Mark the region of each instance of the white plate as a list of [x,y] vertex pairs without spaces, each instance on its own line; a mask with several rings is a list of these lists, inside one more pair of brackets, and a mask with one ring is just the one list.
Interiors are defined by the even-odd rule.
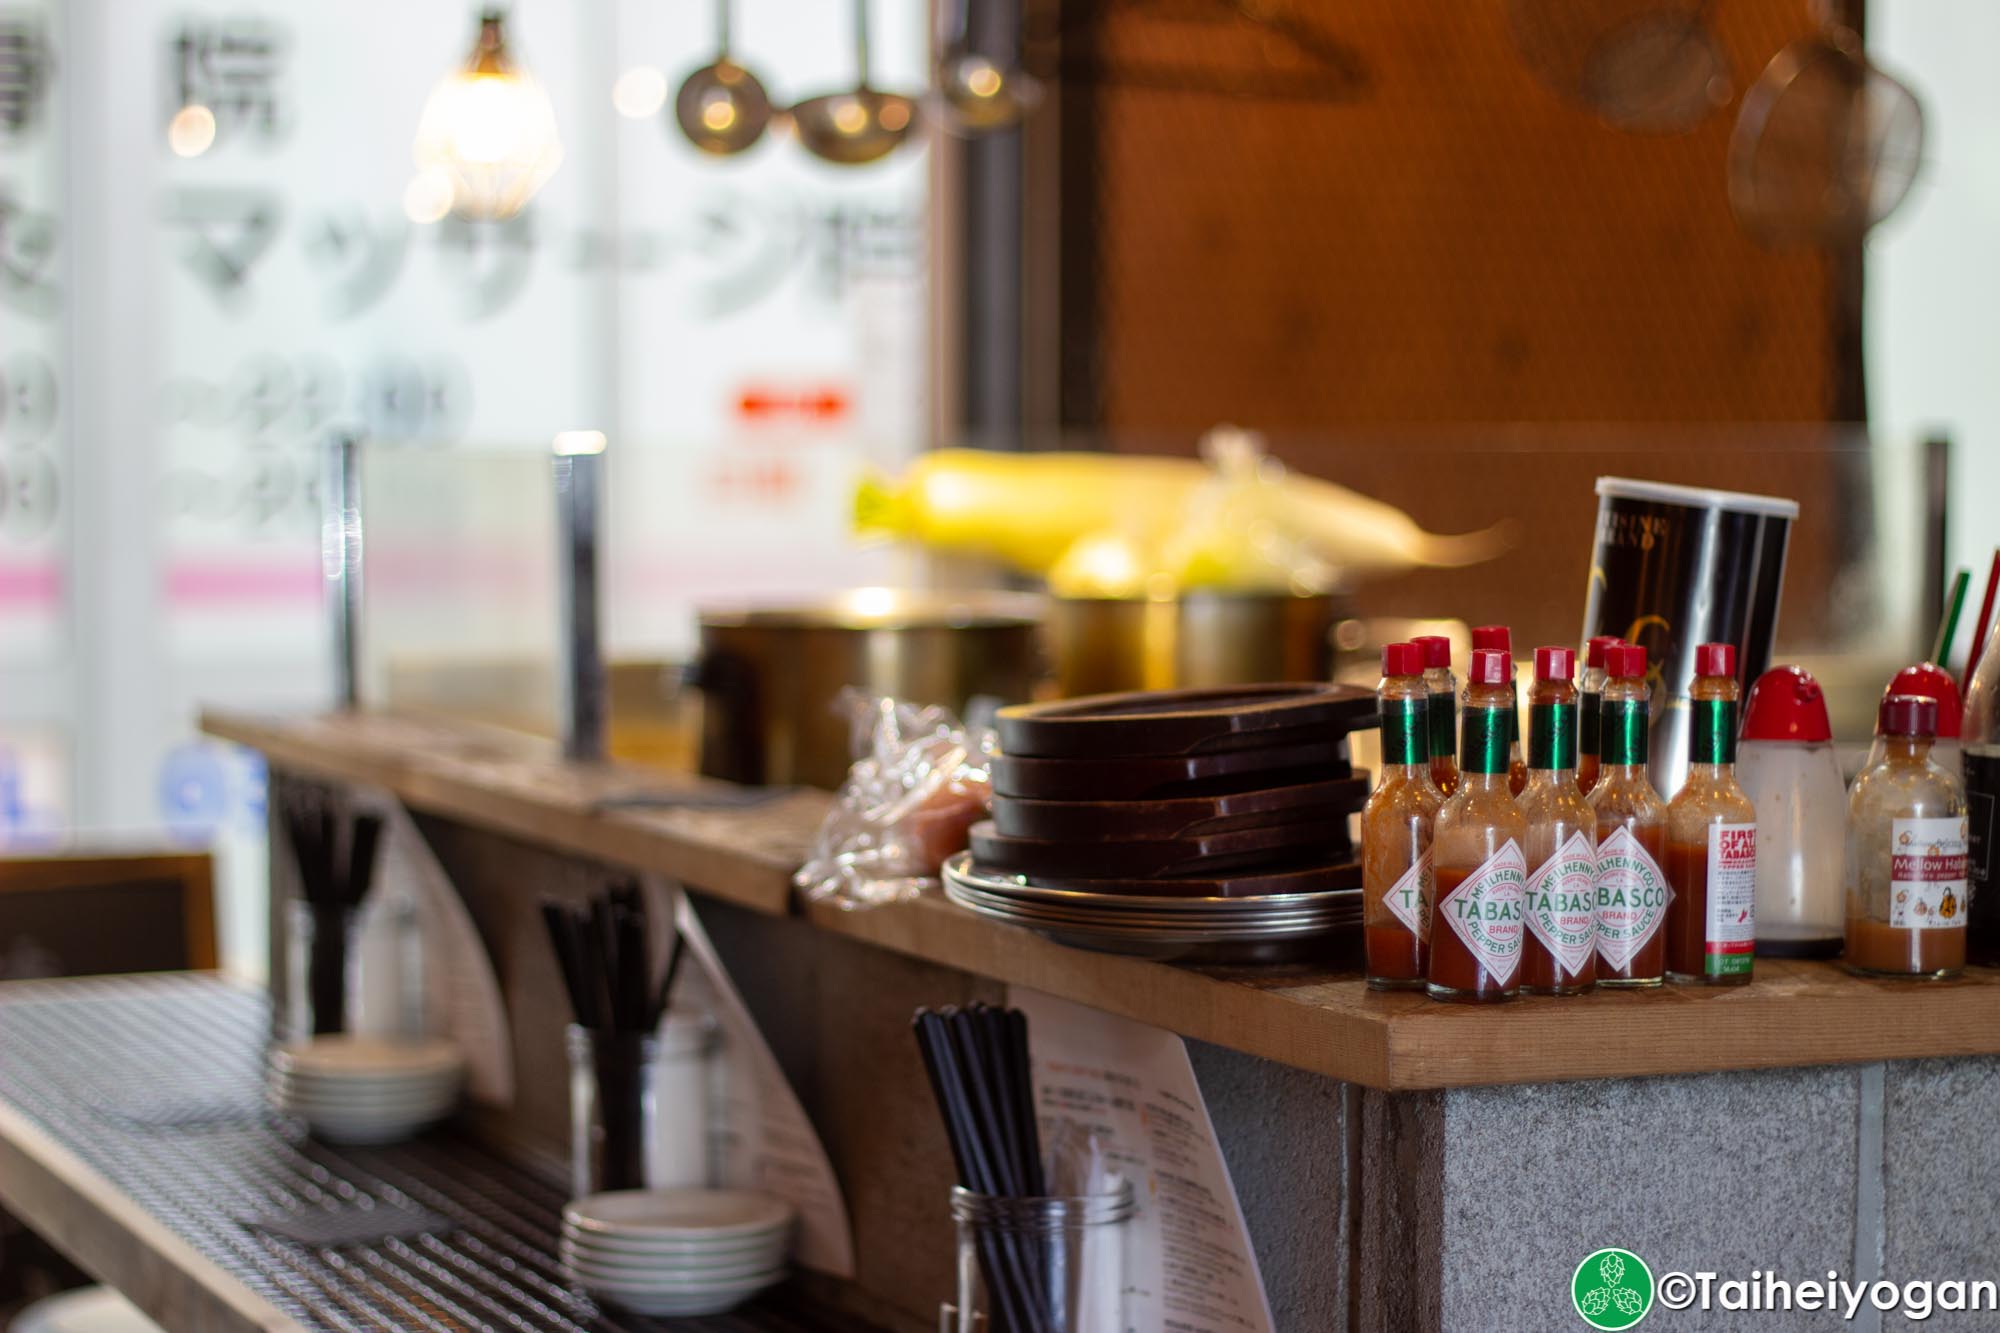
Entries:
[[789,1248],[790,1228],[744,1237],[664,1241],[624,1238],[578,1231],[565,1225],[561,1233],[563,1241],[583,1253],[601,1257],[604,1262],[626,1263],[688,1259],[727,1258],[734,1255],[770,1252],[782,1253]]
[[758,1287],[747,1290],[729,1290],[710,1293],[640,1294],[602,1293],[604,1302],[638,1314],[665,1317],[690,1317],[719,1314],[733,1309],[754,1297],[765,1288]]
[[693,1298],[728,1295],[740,1300],[783,1281],[790,1271],[784,1266],[739,1278],[720,1280],[689,1279],[660,1282],[637,1282],[620,1279],[600,1279],[578,1278],[579,1284],[595,1294],[616,1298],[654,1298],[658,1297]]
[[343,1034],[332,1034],[278,1046],[270,1054],[271,1067],[279,1071],[336,1079],[374,1079],[440,1076],[461,1071],[465,1060],[456,1043],[441,1039],[394,1040]]
[[762,1235],[788,1225],[794,1215],[789,1203],[754,1191],[681,1188],[675,1189],[613,1191],[574,1200],[564,1208],[564,1221],[578,1231],[629,1238],[668,1239],[709,1239]]
[[756,1255],[748,1263],[736,1263],[725,1266],[696,1266],[684,1268],[642,1267],[602,1267],[567,1255],[563,1257],[564,1269],[588,1285],[602,1284],[623,1289],[681,1290],[693,1285],[759,1281],[774,1272],[785,1271],[784,1257],[780,1256]]
[[332,1109],[383,1110],[412,1106],[447,1105],[455,1103],[458,1098],[457,1089],[432,1089],[401,1093],[358,1096],[326,1093],[321,1091],[280,1088],[268,1089],[270,1100],[290,1105],[317,1105]]

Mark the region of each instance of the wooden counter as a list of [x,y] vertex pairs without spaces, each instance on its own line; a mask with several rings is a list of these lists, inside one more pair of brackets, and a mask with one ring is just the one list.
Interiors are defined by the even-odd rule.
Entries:
[[[1372,994],[1355,975],[1298,968],[1186,968],[1067,949],[1018,928],[990,923],[933,896],[913,903],[852,913],[814,907],[805,914],[820,929],[982,976],[1032,987],[1209,1042],[1369,1087],[1391,1091],[2000,1053],[2000,971],[1979,968],[1950,983],[1897,983],[1854,978],[1832,964],[1760,962],[1754,984],[1731,990],[1683,990],[1520,1001],[1490,1009],[1437,1005],[1418,996]],[[706,894],[768,914],[793,912],[788,880],[830,798],[802,791],[750,809],[597,810],[606,795],[672,790],[696,798],[732,790],[720,784],[629,767],[565,764],[547,742],[470,727],[369,714],[283,719],[211,711],[202,720],[206,732],[261,750],[274,766],[298,774],[384,787],[417,810],[577,855],[672,877]]]

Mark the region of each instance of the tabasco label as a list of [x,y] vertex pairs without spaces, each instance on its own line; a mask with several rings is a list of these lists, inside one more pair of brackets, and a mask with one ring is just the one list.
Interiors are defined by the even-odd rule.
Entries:
[[1431,931],[1431,902],[1434,895],[1433,856],[1427,847],[1421,856],[1386,892],[1383,903],[1395,917],[1421,941],[1428,942]]
[[1595,893],[1597,854],[1589,839],[1577,831],[1528,878],[1525,892],[1526,926],[1560,963],[1564,972],[1575,973],[1588,960],[1596,946]]
[[1511,839],[1437,904],[1436,909],[1488,973],[1503,986],[1509,982],[1518,966],[1525,937],[1524,916],[1525,859],[1519,845]]
[[1622,971],[1662,926],[1672,891],[1659,865],[1627,827],[1619,827],[1597,849],[1596,894],[1597,949],[1608,967]]
[[1937,929],[1963,929],[1966,922],[1967,852],[1968,819],[1960,815],[1956,817],[1893,820],[1891,834],[1891,889],[1890,924],[1895,927]]
[[1756,878],[1756,828],[1754,824],[1718,824],[1710,830],[1706,886],[1708,909],[1705,931],[1704,971],[1709,976],[1736,976],[1752,972],[1755,937],[1754,903]]

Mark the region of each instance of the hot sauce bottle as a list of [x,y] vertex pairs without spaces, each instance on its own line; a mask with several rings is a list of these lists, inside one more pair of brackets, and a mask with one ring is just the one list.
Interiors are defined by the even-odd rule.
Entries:
[[1930,758],[1938,713],[1935,699],[1897,694],[1881,701],[1878,717],[1886,752],[1881,762],[1858,775],[1850,791],[1846,847],[1846,957],[1849,968],[1864,974],[1929,978],[1951,977],[1962,969],[1966,953],[1968,821],[1962,780]]
[[1531,867],[1525,887],[1525,918],[1528,936],[1524,943],[1521,989],[1529,993],[1567,995],[1589,990],[1595,983],[1596,935],[1595,921],[1596,817],[1577,786],[1575,768],[1578,743],[1578,692],[1571,682],[1576,653],[1566,647],[1541,647],[1535,652],[1535,681],[1529,696],[1528,781],[1517,801],[1527,821],[1526,862]]
[[1366,968],[1369,987],[1380,989],[1411,989],[1425,986],[1431,928],[1433,824],[1443,799],[1431,779],[1428,758],[1428,691],[1422,676],[1422,652],[1412,643],[1396,643],[1384,647],[1378,700],[1382,754],[1380,780],[1361,815]]
[[1580,790],[1587,795],[1595,783],[1600,770],[1601,692],[1606,678],[1605,651],[1622,640],[1615,636],[1593,636],[1586,641],[1584,670],[1580,680],[1579,753],[1577,777]]
[[1645,648],[1621,643],[1605,650],[1607,678],[1602,694],[1602,765],[1599,780],[1586,799],[1596,815],[1598,836],[1596,898],[1599,987],[1656,987],[1664,980],[1664,923],[1671,891],[1661,866],[1666,832],[1666,806],[1652,786],[1646,770],[1649,717]]
[[1428,691],[1429,762],[1433,782],[1444,796],[1450,795],[1458,784],[1459,772],[1455,757],[1457,741],[1456,682],[1451,671],[1451,642],[1447,636],[1419,636],[1411,641],[1423,654],[1424,678]]
[[1526,818],[1507,787],[1508,719],[1513,707],[1512,664],[1507,652],[1484,649],[1473,651],[1463,709],[1460,784],[1437,813],[1433,843],[1435,894],[1427,992],[1432,998],[1460,1002],[1493,1002],[1508,999],[1518,991],[1525,930],[1524,913]]
[[1705,643],[1695,649],[1695,679],[1690,687],[1691,729],[1690,768],[1685,782],[1668,806],[1667,876],[1674,895],[1668,909],[1666,971],[1670,980],[1680,984],[1738,985],[1751,980],[1755,943],[1754,906],[1757,882],[1757,810],[1736,779],[1735,767],[1739,686],[1735,677],[1735,646],[1727,643]]
[[[1510,678],[1510,704],[1508,737],[1509,751],[1509,781],[1511,794],[1518,796],[1523,790],[1527,779],[1527,769],[1522,752],[1519,730],[1518,691]],[[1482,649],[1495,650],[1508,653],[1511,661],[1511,632],[1508,626],[1476,626],[1471,633],[1473,651]]]

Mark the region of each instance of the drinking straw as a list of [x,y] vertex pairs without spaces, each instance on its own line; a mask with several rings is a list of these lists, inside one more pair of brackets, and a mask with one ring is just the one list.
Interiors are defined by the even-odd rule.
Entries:
[[1029,1189],[1037,1198],[1047,1193],[1040,1142],[1029,1048],[1026,1016],[1018,1010],[1002,1010],[1008,1037],[1007,1048],[1028,1174]]
[[1964,604],[1970,578],[1970,571],[1961,569],[1954,578],[1945,616],[1939,628],[1929,661],[1942,665],[1946,660]]
[[1996,587],[2000,587],[2000,548],[1995,549],[1981,607],[1974,625],[1970,649],[1961,683],[1961,691],[1969,690],[1972,676],[1977,668],[1982,651],[1989,636],[1996,630],[1993,621],[1995,610]]

